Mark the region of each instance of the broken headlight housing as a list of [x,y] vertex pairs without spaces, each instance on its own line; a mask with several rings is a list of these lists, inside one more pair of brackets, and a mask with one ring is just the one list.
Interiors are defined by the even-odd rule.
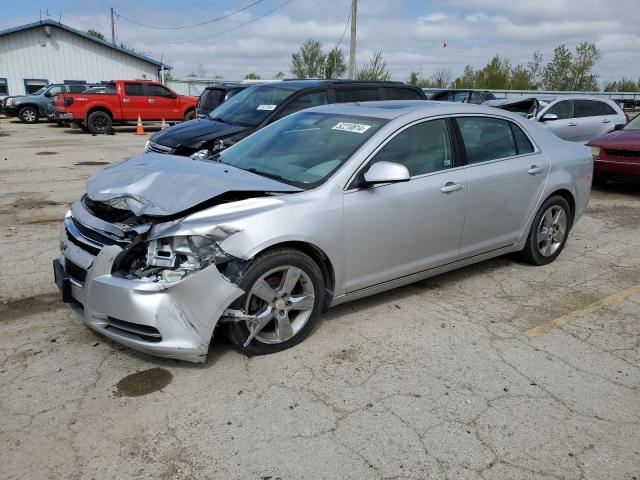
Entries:
[[161,280],[171,282],[180,280],[188,274],[192,272],[201,270],[212,264],[223,264],[229,262],[233,257],[222,250],[214,240],[201,236],[176,236],[161,238],[142,243],[122,252],[122,257],[113,263],[119,274],[129,278],[148,279],[154,281]]
[[222,139],[217,139],[211,149],[203,149],[196,152],[191,155],[190,154],[190,158],[195,159],[207,159],[211,157],[225,149],[226,147]]

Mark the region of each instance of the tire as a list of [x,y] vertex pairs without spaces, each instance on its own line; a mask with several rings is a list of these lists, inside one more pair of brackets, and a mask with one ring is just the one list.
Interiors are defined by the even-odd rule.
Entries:
[[[244,346],[250,334],[247,321],[239,321],[229,325],[227,335],[233,344],[248,356],[268,354],[285,350],[303,341],[318,322],[324,302],[325,283],[320,268],[309,256],[297,250],[288,248],[279,248],[265,252],[254,259],[239,282],[239,287],[247,292],[234,302],[231,307],[250,315],[263,314],[264,327],[252,338],[249,344]],[[284,281],[288,274],[292,281],[293,288],[289,288]],[[277,301],[261,299],[258,295],[267,296],[273,295]],[[291,329],[284,328],[288,323]],[[276,328],[282,324],[283,328]]]
[[23,123],[32,124],[38,123],[39,119],[39,113],[36,107],[27,106],[20,109],[18,113],[18,117]]
[[[556,195],[549,198],[542,204],[533,221],[524,249],[521,253],[521,258],[528,263],[539,266],[548,264],[554,261],[564,248],[572,225],[573,220],[568,202],[561,196]],[[552,229],[548,230],[551,225]]]
[[77,123],[78,127],[84,132],[87,133],[91,133],[90,129],[83,123]]
[[107,134],[111,130],[112,126],[112,120],[111,116],[107,113],[103,111],[95,111],[90,114],[87,119],[86,124],[89,131],[94,134]]
[[185,113],[184,120],[182,121],[187,121],[191,120],[195,118],[195,111],[193,110],[189,110]]

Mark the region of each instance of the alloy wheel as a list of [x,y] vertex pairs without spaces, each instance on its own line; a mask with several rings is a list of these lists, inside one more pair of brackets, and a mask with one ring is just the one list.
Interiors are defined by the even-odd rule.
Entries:
[[536,241],[540,254],[545,257],[550,257],[560,248],[566,236],[567,224],[567,216],[565,210],[561,207],[557,205],[551,205],[545,212],[540,221],[537,231]]
[[269,270],[256,281],[247,295],[244,313],[255,316],[257,320],[255,339],[263,343],[273,344],[285,342],[295,336],[306,324],[311,316],[315,301],[315,293],[312,281],[304,271],[297,267],[287,265]]

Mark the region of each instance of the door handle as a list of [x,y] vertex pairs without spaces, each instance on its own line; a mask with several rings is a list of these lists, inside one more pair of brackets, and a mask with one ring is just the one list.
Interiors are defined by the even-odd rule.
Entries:
[[447,182],[444,187],[440,189],[442,193],[452,193],[463,189],[464,187],[463,183],[457,184],[453,182]]
[[532,175],[536,175],[542,172],[544,170],[540,167],[535,166],[537,165],[532,165],[528,171],[529,174]]
[[612,122],[608,119],[603,119],[601,123],[606,123],[604,124],[608,123]]
[[567,125],[571,127],[575,126],[578,124],[574,122],[569,122]]
[[155,100],[151,98],[149,98],[148,101],[148,103],[152,104],[155,103]]
[[124,103],[129,103],[130,101],[130,99],[128,98],[123,98],[122,101]]

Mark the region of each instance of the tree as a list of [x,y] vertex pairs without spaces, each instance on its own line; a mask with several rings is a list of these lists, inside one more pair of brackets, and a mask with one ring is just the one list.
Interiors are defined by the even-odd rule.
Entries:
[[506,58],[502,58],[498,55],[495,55],[487,65],[476,73],[475,84],[476,88],[495,89],[503,89],[509,87],[509,83],[511,71],[510,63]]
[[418,72],[414,71],[412,71],[406,83],[411,85],[418,86],[419,80],[419,76]]
[[543,62],[543,56],[540,50],[533,51],[532,59],[528,62],[527,66],[527,70],[529,74],[529,78],[531,86],[531,89],[538,89],[542,86],[543,82],[543,73],[544,69]]
[[309,39],[299,48],[298,52],[292,54],[291,59],[291,71],[296,77],[301,79],[310,78],[318,78],[322,76],[322,71],[325,64],[326,55],[322,52],[320,41]]
[[464,69],[463,75],[455,79],[453,83],[454,88],[463,89],[474,88],[476,79],[476,73],[471,65],[467,65]]
[[285,78],[285,73],[281,71],[280,71],[273,77],[276,79],[281,79]]
[[603,89],[606,92],[640,92],[640,78],[637,82],[631,79],[627,78],[622,78],[620,81],[606,82]]
[[532,90],[536,89],[536,88],[532,80],[532,76],[531,71],[521,65],[517,65],[517,66],[511,69],[510,73],[509,84],[508,88],[516,90]]
[[345,58],[342,49],[335,47],[328,52],[326,56],[324,72],[327,79],[338,78],[342,77],[346,71]]
[[261,78],[261,76],[259,74],[252,72],[248,73],[247,73],[244,78],[246,80],[260,80]]
[[587,42],[583,42],[576,47],[575,54],[571,53],[568,48],[564,45],[555,48],[553,58],[547,65],[544,70],[543,79],[544,88],[551,90],[571,91],[582,90],[597,90],[598,88],[596,75],[592,73],[592,69],[599,59],[600,54],[598,49],[595,44]]
[[105,37],[103,33],[92,28],[88,28],[85,33],[92,36],[102,40],[105,40]]
[[364,65],[364,67],[357,72],[357,79],[361,80],[387,81],[391,79],[391,74],[388,69],[386,61],[383,58],[382,53],[378,51],[372,54],[368,63]]
[[[429,87],[436,88],[447,88],[451,84],[452,76],[451,71],[442,69],[434,73],[427,82],[430,84]],[[428,88],[427,86],[422,88]]]

